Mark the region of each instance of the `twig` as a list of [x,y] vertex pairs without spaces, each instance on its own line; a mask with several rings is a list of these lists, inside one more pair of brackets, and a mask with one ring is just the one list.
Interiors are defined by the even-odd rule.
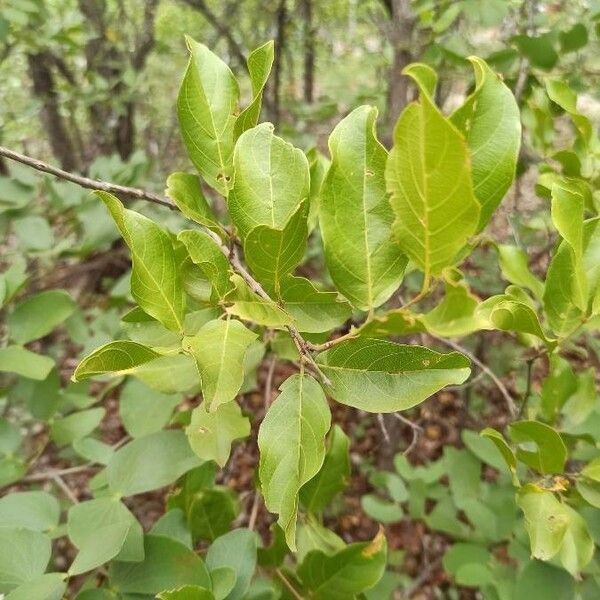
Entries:
[[19,153],[2,146],[0,146],[0,155],[30,167],[36,170],[47,173],[56,177],[76,184],[86,189],[97,190],[118,194],[131,198],[149,201],[176,210],[176,206],[168,200],[158,195],[138,188],[134,188],[92,179],[65,171],[61,169],[48,164],[42,161]]
[[513,418],[517,415],[516,405],[514,400],[503,383],[490,368],[481,361],[471,352],[459,344],[450,340],[442,338],[432,334],[428,334],[433,338],[442,343],[464,354],[488,376],[494,383],[505,400],[510,413]]
[[399,420],[410,427],[412,431],[412,438],[410,443],[408,447],[404,450],[402,454],[406,456],[413,450],[417,443],[419,438],[423,432],[423,428],[415,423],[414,423],[399,413],[393,413],[395,418]]
[[78,504],[79,500],[72,490],[71,490],[60,476],[56,474],[52,478],[53,480],[73,504]]
[[271,405],[273,381],[274,372],[276,364],[276,356],[272,355],[269,362],[265,384],[264,391],[264,400],[265,414]]
[[385,422],[383,413],[382,415],[380,412],[377,416],[378,423],[383,434],[386,443],[389,444],[391,443],[390,437]]
[[305,600],[297,591],[292,585],[279,568],[275,568],[275,572],[280,579],[288,590],[296,600]]
[[247,527],[252,532],[255,528],[258,514],[261,498],[260,494],[255,490],[253,502],[251,509]]
[[[28,166],[32,168],[79,185],[87,189],[100,190],[136,199],[146,200],[173,209],[178,208],[166,198],[141,189],[128,187],[88,178],[71,173],[50,165],[42,161],[16,152],[0,145],[0,155]],[[235,246],[231,249],[223,245],[222,241],[218,234],[208,228],[204,231],[213,239],[230,263],[233,270],[243,278],[252,291],[268,302],[274,302],[258,282],[254,279],[241,263]],[[303,360],[310,365],[325,385],[331,385],[330,381],[315,361],[311,354],[311,344],[305,340],[294,326],[288,324],[287,329],[298,349]]]
[[88,464],[76,466],[59,470],[54,470],[38,473],[34,473],[23,478],[19,481],[26,482],[33,482],[44,481],[62,477],[63,476],[88,471],[96,466],[92,463],[88,463]]

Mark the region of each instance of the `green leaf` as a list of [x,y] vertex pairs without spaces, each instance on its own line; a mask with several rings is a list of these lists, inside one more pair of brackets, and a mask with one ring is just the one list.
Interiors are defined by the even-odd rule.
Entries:
[[0,531],[0,593],[6,593],[24,583],[33,581],[44,573],[51,556],[51,543],[49,538],[42,533],[26,529],[2,527]]
[[515,285],[529,289],[537,300],[541,300],[543,295],[544,285],[529,269],[527,252],[517,246],[502,244],[497,246],[503,278]]
[[239,405],[235,402],[219,405],[214,412],[208,412],[203,404],[192,411],[190,425],[185,429],[192,450],[203,460],[213,460],[222,467],[226,464],[229,458],[233,441],[247,437],[250,433],[250,420],[243,415]]
[[183,346],[195,359],[200,373],[203,397],[210,412],[216,411],[219,406],[232,401],[238,393],[244,381],[244,363],[247,350],[251,343],[257,339],[257,335],[248,329],[238,320],[227,318],[213,320],[202,327],[195,336],[184,339]]
[[181,508],[173,508],[166,511],[154,524],[149,533],[155,535],[168,537],[180,542],[190,548],[193,546],[191,534],[187,525],[186,516]]
[[404,513],[401,507],[397,504],[381,498],[372,494],[366,494],[361,497],[361,506],[364,512],[370,517],[380,523],[386,524],[399,522],[403,520]]
[[203,540],[214,541],[230,530],[232,522],[237,517],[238,507],[233,496],[233,492],[227,488],[215,488],[198,491],[192,498],[188,510],[187,521],[194,541]]
[[210,547],[206,556],[206,564],[212,573],[217,569],[228,567],[234,571],[236,576],[235,584],[232,590],[225,596],[224,600],[243,600],[248,589],[256,568],[257,556],[257,534],[247,529],[237,529],[218,538]]
[[234,154],[235,179],[228,200],[230,214],[241,238],[245,239],[252,229],[260,225],[265,225],[274,229],[282,229],[300,205],[309,195],[310,176],[308,162],[304,153],[273,133],[273,124],[263,123],[243,133],[237,141]]
[[575,597],[574,580],[564,570],[537,560],[527,563],[517,579],[514,591],[514,600],[531,600],[537,598],[552,598],[558,600],[570,600]]
[[108,464],[113,453],[114,452],[111,446],[91,437],[85,437],[75,441],[72,445],[74,451],[80,456],[90,462],[104,465]]
[[300,331],[308,333],[317,333],[329,331],[341,325],[351,317],[352,313],[351,307],[346,301],[342,300],[336,292],[325,292],[317,290],[311,281],[301,277],[287,276],[282,281],[280,295],[285,312],[291,316]]
[[274,58],[274,45],[273,41],[268,41],[251,52],[247,59],[247,64],[251,82],[253,98],[250,103],[239,115],[236,120],[234,128],[234,136],[236,139],[245,131],[255,126],[258,122],[261,110],[263,91],[269,77]]
[[331,382],[330,395],[340,403],[371,412],[394,412],[415,406],[447,385],[464,383],[470,373],[469,360],[460,353],[441,354],[423,347],[397,344],[373,338],[357,338],[340,344],[320,354],[316,360]]
[[307,224],[307,201],[303,201],[282,229],[275,229],[265,225],[260,225],[254,228],[248,233],[244,245],[244,255],[248,266],[259,282],[274,290],[279,296],[281,285],[281,281],[284,276],[292,272],[301,261],[305,252],[308,233]]
[[511,437],[515,443],[535,443],[539,450],[534,451],[521,448],[517,449],[517,458],[541,474],[562,474],[568,454],[565,444],[559,433],[549,426],[543,423],[535,421],[519,421],[511,424],[509,428]]
[[161,356],[146,346],[130,341],[114,341],[99,347],[81,361],[75,370],[72,380],[77,381],[104,374],[121,375],[132,373],[136,368]]
[[278,522],[285,533],[287,544],[291,549],[295,550],[296,523],[300,488],[317,474],[323,464],[325,453],[325,436],[330,427],[331,418],[326,398],[319,384],[312,377],[301,374],[288,378],[280,388],[280,394],[268,411],[260,427],[258,441],[260,455],[259,474],[263,496],[268,510],[279,515]]
[[559,501],[553,493],[542,489],[532,484],[528,484],[519,491],[516,501],[523,511],[525,516],[525,526],[530,537],[532,556],[542,560],[549,560],[557,555],[565,569],[575,576],[591,561],[594,551],[594,544],[584,519],[571,507]]
[[67,585],[65,580],[66,576],[61,573],[47,573],[31,581],[22,584],[11,592],[6,598],[6,600],[62,600]]
[[[346,547],[345,542],[333,531],[320,524],[318,520],[309,515],[298,527],[297,542],[298,550],[297,548],[296,558],[299,563],[303,562],[305,557],[313,550],[318,550],[328,555],[332,555]],[[285,547],[285,554],[289,551]]]
[[548,33],[537,36],[516,35],[512,39],[520,52],[535,66],[545,70],[549,70],[553,68],[557,62],[559,57],[552,45],[553,35]]
[[174,355],[172,356],[161,356],[153,360],[144,363],[131,369],[128,374],[133,375],[148,386],[158,391],[169,394],[180,392],[187,392],[194,391],[199,388],[200,382],[199,374],[195,362],[192,357],[185,355]]
[[313,513],[319,513],[326,507],[337,494],[345,489],[350,476],[350,440],[338,425],[334,425],[329,436],[329,443],[322,467],[315,476],[306,483],[300,490],[300,501],[307,511]]
[[0,528],[8,527],[17,528],[22,528],[41,532],[53,530],[59,525],[60,509],[57,499],[44,491],[29,491],[27,492],[13,492],[0,499]]
[[124,504],[113,498],[99,498],[73,505],[69,510],[67,526],[68,536],[79,552],[69,570],[70,575],[77,575],[94,569],[113,559],[136,562],[143,560],[144,556],[142,527]]
[[364,310],[372,310],[386,301],[399,286],[403,276],[407,260],[391,237],[393,214],[388,202],[384,176],[387,152],[376,137],[375,128],[377,109],[369,106],[363,106],[356,109],[336,126],[328,141],[332,161],[321,189],[319,205],[319,219],[328,270],[338,290],[357,308]]
[[375,585],[383,575],[385,569],[387,550],[386,540],[381,530],[372,542],[352,544],[330,556],[320,551],[313,551],[308,554],[298,569],[298,574],[304,585],[309,589],[314,600],[346,600],[354,597]]
[[586,46],[588,42],[588,31],[586,27],[583,23],[576,23],[568,30],[559,32],[559,39],[562,51],[566,53],[577,51]]
[[432,91],[436,78],[435,73],[424,65],[415,64],[406,68],[404,72],[415,80],[421,89],[420,101],[409,105],[400,116],[394,131],[394,145],[387,160],[386,174],[387,188],[391,195],[390,201],[396,217],[393,227],[393,231],[401,248],[425,275],[425,290],[431,276],[439,275],[444,268],[452,264],[469,237],[476,232],[480,217],[480,206],[474,194],[470,166],[470,153],[462,134],[441,114],[423,83],[425,79]]
[[461,107],[451,115],[450,120],[463,134],[470,149],[473,190],[481,206],[477,231],[481,231],[486,225],[514,180],[521,139],[521,125],[518,105],[512,93],[499,76],[480,58],[470,57],[475,74],[476,88]]
[[91,408],[93,409],[79,411],[64,417],[53,420],[51,424],[50,431],[52,440],[60,447],[70,444],[90,434],[101,422],[105,414],[105,408]]
[[131,437],[137,438],[160,430],[169,423],[174,409],[182,400],[182,396],[175,394],[167,395],[152,389],[138,381],[130,380],[123,387],[119,401],[119,411],[124,428]]
[[8,324],[10,332],[10,338],[19,344],[24,344],[44,336],[51,332],[55,327],[66,319],[74,312],[76,305],[69,294],[63,290],[48,290],[28,297],[15,307],[8,319]]
[[209,237],[206,233],[196,230],[187,230],[179,233],[178,238],[185,246],[193,263],[199,266],[203,273],[211,283],[219,300],[224,299],[227,294],[233,289],[233,285],[230,280],[231,275],[229,262],[214,240]]
[[159,600],[215,600],[215,597],[212,592],[203,587],[189,585],[185,585],[176,589],[161,592],[155,597]]
[[164,430],[135,439],[115,452],[106,469],[109,487],[113,493],[128,496],[142,493],[167,486],[177,480],[180,476],[201,463],[193,453],[183,432],[172,430]]
[[0,349],[0,372],[14,373],[30,379],[39,380],[45,380],[54,366],[54,362],[52,358],[34,353],[20,346],[12,345]]
[[181,172],[177,172],[170,175],[167,179],[166,195],[171,198],[180,210],[187,218],[208,228],[218,233],[222,231],[221,227],[213,215],[208,201],[203,192],[199,178],[195,175]]
[[173,331],[182,331],[185,306],[185,299],[182,280],[177,257],[169,234],[150,219],[134,211],[124,208],[122,203],[114,196],[105,192],[96,192],[108,208],[124,240],[130,249],[132,258],[131,291],[133,297],[147,314],[155,318]]
[[233,173],[232,158],[234,143],[234,128],[238,111],[239,89],[236,79],[228,66],[205,46],[187,37],[186,40],[191,57],[177,98],[177,111],[181,133],[191,161],[208,184],[220,193],[226,196],[230,188]]
[[268,327],[277,328],[281,328],[292,324],[292,319],[287,313],[274,302],[263,299],[253,292],[239,275],[235,274],[230,278],[236,288],[227,296],[227,301],[231,303],[226,309],[229,314],[234,315],[244,320]]
[[12,455],[18,449],[22,442],[22,435],[19,427],[3,418],[0,418],[0,455]]
[[166,590],[173,589],[186,585],[196,585],[210,590],[211,585],[209,573],[202,559],[190,549],[181,543],[167,537],[151,535],[146,535],[144,539],[144,560],[140,562],[112,562],[109,574],[111,586],[120,594],[156,594]]

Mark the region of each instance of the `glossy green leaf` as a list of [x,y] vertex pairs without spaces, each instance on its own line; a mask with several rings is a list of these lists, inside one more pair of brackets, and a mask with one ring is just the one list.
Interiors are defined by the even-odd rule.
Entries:
[[541,300],[543,295],[544,285],[529,269],[527,253],[522,249],[516,246],[506,244],[502,244],[497,246],[499,255],[502,276],[511,283],[528,289],[532,292],[536,299]]
[[40,380],[45,380],[54,366],[54,362],[51,357],[41,355],[30,351],[20,346],[12,345],[0,349],[0,372],[10,373],[14,373],[29,379]]
[[144,311],[162,323],[168,328],[175,331],[182,331],[185,306],[185,300],[180,270],[175,251],[169,234],[150,219],[134,211],[124,208],[122,203],[114,196],[105,192],[96,192],[108,208],[123,238],[130,250],[132,258],[131,291],[133,297]]
[[0,593],[6,593],[24,583],[33,581],[44,573],[51,556],[51,543],[49,538],[42,533],[26,529],[3,527],[0,530]]
[[218,406],[214,412],[208,412],[203,404],[192,411],[191,422],[185,431],[192,449],[202,460],[213,460],[222,467],[226,464],[229,458],[233,441],[247,437],[250,433],[250,420],[243,415],[239,405],[235,402],[229,402]]
[[254,293],[240,276],[236,274],[230,278],[236,288],[227,296],[227,301],[232,304],[226,309],[229,314],[234,315],[244,320],[268,327],[279,328],[292,324],[292,319],[286,312],[273,301],[266,300]]
[[131,437],[137,438],[160,430],[169,423],[174,409],[182,401],[182,396],[177,394],[164,394],[152,389],[139,381],[129,380],[122,389],[119,401],[119,412],[124,428]]
[[531,600],[538,597],[547,598],[552,598],[558,600],[570,600],[574,597],[575,591],[573,578],[563,570],[541,561],[534,560],[525,565],[524,569],[518,576],[514,590],[514,600]]
[[486,428],[481,431],[481,435],[489,439],[494,445],[496,447],[502,458],[510,470],[514,480],[516,480],[516,473],[517,463],[515,455],[502,434],[493,428]]
[[67,586],[66,577],[63,573],[47,573],[31,581],[22,584],[7,595],[6,600],[62,600]]
[[319,513],[327,506],[336,495],[345,489],[350,476],[350,440],[338,425],[334,425],[329,436],[328,445],[323,464],[319,472],[300,489],[300,501],[307,511],[313,513]]
[[352,311],[351,307],[346,301],[342,300],[336,292],[325,292],[317,290],[312,282],[305,278],[288,276],[282,280],[280,295],[285,312],[292,317],[298,329],[303,332],[314,333],[329,331],[341,325],[351,317]]
[[209,237],[206,233],[196,230],[187,230],[182,232],[178,235],[178,239],[185,245],[191,259],[194,264],[198,265],[212,285],[218,298],[222,300],[233,288],[230,278],[231,274],[229,262],[214,240]]
[[21,345],[44,336],[51,332],[55,327],[66,319],[74,312],[76,305],[70,295],[65,290],[49,290],[28,297],[16,306],[8,318],[8,323],[10,338]]
[[205,196],[199,178],[195,175],[181,172],[177,172],[170,175],[167,179],[167,186],[166,193],[168,197],[172,199],[179,209],[187,218],[208,228],[217,232],[221,232],[221,228],[213,215],[208,201]]
[[169,589],[174,589],[186,585],[196,585],[210,590],[211,585],[209,573],[202,559],[190,549],[181,543],[167,537],[151,535],[146,535],[144,539],[144,560],[140,562],[112,562],[109,574],[111,586],[120,594],[142,594],[153,595]]
[[352,544],[330,556],[320,551],[310,552],[305,558],[298,570],[298,574],[303,583],[310,591],[311,597],[317,600],[344,600],[354,597],[375,585],[381,577],[385,569],[387,550],[385,537],[381,531],[372,542]]
[[190,38],[186,38],[191,57],[177,98],[177,111],[181,133],[191,161],[208,184],[223,195],[227,195],[233,175],[232,158],[234,143],[234,127],[238,111],[239,89],[236,79],[228,66],[204,45],[196,42]]
[[481,206],[477,231],[483,230],[511,185],[515,174],[521,139],[521,123],[518,105],[512,93],[499,76],[480,58],[469,57],[475,73],[476,88],[461,107],[452,114],[450,120],[463,134],[470,149],[473,190]]
[[219,406],[233,400],[239,392],[244,380],[244,363],[247,350],[251,343],[256,340],[257,335],[248,329],[238,320],[228,318],[210,321],[199,330],[197,334],[184,340],[184,347],[195,359],[200,373],[203,397],[210,412],[216,411]]
[[273,41],[268,41],[251,52],[247,59],[247,64],[251,82],[253,96],[250,103],[239,115],[236,120],[234,128],[234,135],[236,139],[245,131],[255,126],[258,122],[261,110],[263,93],[266,84],[271,71],[274,58],[274,45]]
[[515,443],[527,443],[534,442],[538,449],[534,451],[523,448],[517,449],[517,458],[543,475],[550,474],[562,474],[567,457],[567,448],[559,433],[546,424],[536,421],[518,421],[511,424],[509,428],[511,437]]
[[172,430],[164,430],[135,439],[115,452],[106,469],[109,487],[113,493],[128,496],[142,493],[170,485],[183,474],[200,464],[199,459],[192,453],[184,432]]
[[386,175],[387,188],[391,195],[390,200],[396,219],[392,228],[400,247],[425,274],[425,288],[430,277],[439,275],[444,268],[452,264],[469,237],[476,232],[480,218],[480,207],[473,190],[470,165],[470,153],[464,138],[455,126],[443,116],[432,100],[431,91],[425,88],[424,79],[431,88],[435,85],[436,74],[424,65],[415,64],[406,68],[405,73],[413,78],[421,88],[420,102],[410,104],[401,114],[394,131],[394,145],[387,160]]
[[68,535],[73,544],[78,548],[79,552],[69,570],[70,575],[76,575],[92,570],[113,559],[136,562],[144,559],[143,540],[143,531],[141,526],[135,518],[123,504],[117,500],[110,498],[98,498],[72,506],[69,511],[67,526]]
[[244,255],[250,269],[259,282],[274,290],[277,296],[280,292],[282,278],[293,271],[301,261],[305,252],[308,233],[307,224],[307,201],[303,201],[289,219],[282,229],[275,229],[265,225],[260,225],[252,229],[247,235],[244,245]]
[[148,386],[158,391],[169,394],[183,392],[195,391],[200,385],[200,380],[195,361],[189,355],[174,355],[170,356],[161,356],[131,369],[128,374],[133,375]]
[[[285,533],[288,546],[295,550],[296,523],[300,488],[317,474],[322,466],[325,455],[325,437],[330,427],[331,417],[325,396],[319,384],[311,377],[300,374],[288,378],[281,386],[279,395],[268,411],[259,429],[258,444],[260,453],[259,474],[263,496],[268,510],[278,514],[278,522]],[[285,438],[285,444],[280,442]]]
[[362,310],[372,310],[386,301],[399,286],[403,277],[406,260],[391,235],[393,216],[387,197],[384,176],[387,152],[377,139],[375,129],[377,109],[369,106],[363,106],[356,109],[337,125],[330,137],[329,144],[332,161],[321,189],[319,205],[319,219],[328,270],[338,290],[356,307]]
[[273,133],[273,124],[263,123],[243,133],[238,140],[235,148],[234,157],[235,178],[228,200],[231,217],[242,240],[257,226],[264,225],[276,229],[282,229],[303,201],[308,198],[310,181],[308,162],[304,153]]
[[60,508],[57,499],[46,492],[40,491],[26,491],[24,492],[13,492],[0,499],[0,528],[8,527],[21,528],[42,532],[54,530],[59,524]]
[[330,394],[338,402],[371,412],[383,413],[404,410],[418,404],[447,385],[464,383],[470,373],[469,360],[460,353],[441,354],[423,347],[397,344],[373,338],[357,338],[342,343],[320,354],[316,360],[331,382]]
[[98,348],[80,362],[72,377],[73,381],[79,381],[102,374],[122,375],[130,373],[136,368],[161,356],[146,346],[130,341],[115,341],[104,345]]

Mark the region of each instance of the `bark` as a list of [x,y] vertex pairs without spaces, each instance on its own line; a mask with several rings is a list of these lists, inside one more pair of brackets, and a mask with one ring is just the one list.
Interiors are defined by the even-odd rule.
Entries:
[[391,9],[390,16],[389,41],[392,47],[393,59],[392,65],[390,70],[387,107],[388,107],[388,123],[391,130],[399,114],[409,101],[412,87],[409,79],[401,74],[402,70],[415,59],[412,51],[413,43],[413,34],[416,23],[416,19],[410,9],[410,2],[406,0],[389,0],[385,2],[387,10]]
[[276,22],[277,32],[275,42],[275,56],[273,66],[272,105],[273,122],[276,126],[279,124],[281,116],[281,91],[284,51],[286,43],[287,5],[287,0],[280,0],[276,15]]
[[314,79],[316,52],[315,43],[315,28],[313,22],[313,0],[302,0],[301,5],[304,21],[303,28],[304,60],[304,78],[303,82],[304,100],[309,104],[313,102],[314,96]]
[[63,116],[60,112],[60,102],[56,88],[52,69],[53,59],[49,52],[43,51],[35,54],[29,54],[27,57],[30,76],[32,81],[34,94],[42,103],[41,119],[48,134],[51,149],[65,171],[80,171],[80,163]]

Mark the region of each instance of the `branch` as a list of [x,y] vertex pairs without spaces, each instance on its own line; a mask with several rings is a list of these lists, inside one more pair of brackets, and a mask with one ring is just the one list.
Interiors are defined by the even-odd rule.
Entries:
[[[66,180],[88,189],[99,190],[136,199],[145,200],[173,209],[178,208],[166,198],[141,189],[128,187],[92,179],[74,174],[52,166],[44,162],[13,151],[0,145],[0,155],[56,177]],[[246,269],[241,262],[235,247],[231,249],[223,245],[222,241],[218,234],[209,229],[205,229],[206,234],[210,236],[228,260],[234,272],[241,276],[253,292],[267,302],[274,302],[261,286]],[[296,327],[289,325],[287,329],[299,352],[302,360],[311,366],[325,385],[331,385],[330,381],[317,364],[311,354],[314,347],[302,337]]]
[[471,352],[457,343],[450,340],[439,337],[430,333],[430,336],[440,342],[464,354],[488,376],[494,383],[504,398],[510,413],[513,418],[518,414],[514,400],[503,383],[494,372]]
[[47,173],[56,177],[76,184],[84,188],[94,190],[99,190],[124,196],[134,199],[146,200],[172,209],[176,209],[175,205],[167,199],[147,191],[137,188],[128,187],[92,179],[74,174],[48,164],[38,159],[32,158],[14,151],[0,145],[0,155],[9,159],[28,166],[36,170]]

